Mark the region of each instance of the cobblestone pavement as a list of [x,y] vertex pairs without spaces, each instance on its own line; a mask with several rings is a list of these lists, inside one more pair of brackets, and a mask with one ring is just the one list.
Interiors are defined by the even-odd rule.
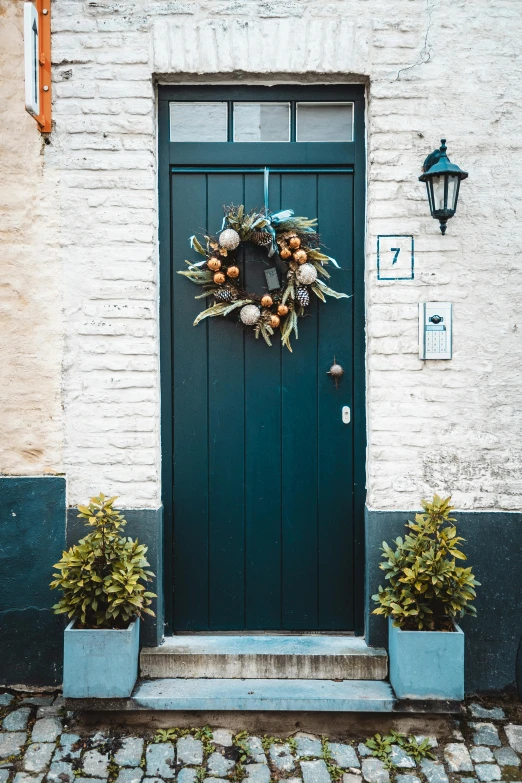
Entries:
[[60,696],[0,693],[0,783],[143,783],[227,783],[269,783],[277,781],[288,783],[460,783],[522,782],[522,706],[518,701],[504,698],[482,703],[470,701],[459,719],[449,719],[446,735],[410,738],[399,735],[387,735],[387,743],[381,750],[367,747],[368,736],[350,737],[321,737],[299,731],[287,737],[251,736],[245,731],[235,734],[226,728],[213,728],[139,730],[134,727],[92,729],[77,722],[74,713],[66,712]]

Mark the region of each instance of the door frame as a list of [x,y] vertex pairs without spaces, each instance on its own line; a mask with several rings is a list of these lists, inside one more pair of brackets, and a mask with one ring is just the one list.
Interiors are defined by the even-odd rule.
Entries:
[[268,87],[256,85],[158,85],[158,145],[159,251],[159,313],[161,420],[161,477],[164,526],[163,549],[163,594],[165,618],[165,635],[172,635],[172,579],[173,517],[172,498],[173,478],[172,397],[173,379],[171,312],[171,199],[170,176],[169,100],[249,100],[273,98],[269,91],[277,90],[277,100],[333,100],[354,101],[354,212],[353,216],[354,246],[354,323],[353,340],[354,384],[353,388],[354,468],[353,516],[354,522],[354,584],[360,586],[354,608],[354,634],[364,635],[365,593],[365,573],[364,540],[366,485],[366,430],[365,299],[366,176],[365,93],[364,85],[335,85],[325,84],[307,85],[286,83]]

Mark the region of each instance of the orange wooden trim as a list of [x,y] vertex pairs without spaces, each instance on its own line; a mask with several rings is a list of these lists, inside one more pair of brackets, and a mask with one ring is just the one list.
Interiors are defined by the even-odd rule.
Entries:
[[35,117],[40,127],[41,133],[49,133],[52,129],[51,114],[52,116],[52,94],[51,71],[51,0],[36,0],[36,9],[38,14],[39,26],[39,42],[40,50],[39,54],[40,72],[40,114]]

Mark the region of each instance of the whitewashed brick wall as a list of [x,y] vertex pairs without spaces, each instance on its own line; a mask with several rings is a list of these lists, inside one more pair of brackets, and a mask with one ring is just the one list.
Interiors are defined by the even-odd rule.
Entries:
[[[521,308],[522,78],[520,6],[512,0],[336,0],[327,3],[316,0],[208,0],[201,2],[166,0],[53,0],[54,130],[50,145],[43,150],[45,165],[59,176],[60,241],[65,295],[65,354],[63,370],[66,458],[70,504],[101,488],[119,494],[125,507],[154,507],[160,503],[156,118],[155,83],[159,81],[365,81],[368,85],[367,361],[368,405],[368,503],[372,508],[415,508],[422,494],[451,491],[459,508],[518,509],[522,502],[521,390],[522,322]],[[463,185],[458,212],[444,238],[429,214],[424,188],[417,180],[423,160],[443,136],[448,138],[450,157],[471,174]],[[423,363],[418,359],[417,302],[444,299],[454,302],[454,359],[450,362]],[[376,281],[376,236],[389,233],[415,235],[417,277],[412,283]]]
[[[0,474],[37,475],[62,472],[63,424],[61,400],[61,370],[63,337],[61,271],[59,252],[59,229],[60,215],[57,205],[57,179],[59,174],[45,165],[45,143],[24,107],[23,20],[23,3],[18,0],[0,0],[0,413]],[[0,519],[7,524],[5,514],[0,513]]]

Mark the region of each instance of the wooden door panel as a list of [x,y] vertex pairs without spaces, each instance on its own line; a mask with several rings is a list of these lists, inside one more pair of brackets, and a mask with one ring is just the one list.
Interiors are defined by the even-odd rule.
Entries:
[[[208,478],[205,467],[208,463],[208,385],[207,338],[206,329],[195,330],[191,325],[201,307],[188,290],[180,290],[181,276],[173,275],[172,298],[172,355],[174,368],[173,377],[173,494],[175,501],[176,520],[185,520],[185,524],[175,524],[173,534],[173,572],[176,576],[173,603],[176,625],[187,630],[196,630],[208,627],[208,569],[201,566],[208,561]],[[187,226],[206,226],[206,199],[202,198],[206,191],[206,174],[176,174],[172,179],[171,201],[172,205],[172,263],[175,270],[186,268]]]
[[[244,626],[244,529],[245,483],[244,336],[241,329],[221,319],[214,319],[212,323],[188,328],[194,330],[200,328],[207,331],[208,346],[209,474],[209,627],[213,629],[230,630]],[[242,203],[243,195],[243,174],[208,174],[207,187],[208,231],[215,234],[223,218],[223,203]],[[195,361],[205,361],[205,354],[193,357]],[[198,300],[202,310],[204,302]],[[194,289],[188,282],[186,288]]]
[[[258,341],[245,334],[245,419],[247,451],[246,456],[246,498],[245,513],[246,577],[245,587],[246,627],[255,630],[281,629],[281,471],[282,461],[281,438],[281,351],[276,339],[270,349],[261,337]],[[265,290],[264,270],[268,267],[266,250],[252,253],[257,260],[249,259],[243,266],[245,277],[249,290]],[[262,177],[257,174],[245,174],[245,204],[249,207],[261,207],[264,199]],[[280,176],[274,175],[270,182],[270,202],[273,209],[280,208]]]
[[[352,301],[329,299],[325,306],[314,299],[308,317],[299,320],[299,335],[292,354],[282,348],[276,334],[271,349],[235,324],[216,318],[193,327],[192,322],[205,303],[192,297],[199,292],[185,279],[172,274],[173,369],[174,521],[174,628],[178,630],[348,630],[353,627],[353,458],[352,427],[341,424],[341,406],[352,403]],[[302,172],[271,173],[269,185],[270,209],[291,208],[298,214],[319,217],[322,240],[344,268],[332,272],[332,287],[350,294],[352,286],[353,216],[353,176],[349,173]],[[213,172],[172,173],[172,272],[185,268],[184,259],[192,256],[186,245],[189,233],[217,232],[221,224],[224,204],[245,203],[248,210],[263,204],[263,178],[259,173]],[[239,262],[248,288],[259,291],[265,284],[266,252],[248,246]],[[337,391],[327,372],[335,355],[347,371]]]
[[[318,527],[320,531],[318,550],[319,598],[319,624],[322,628],[335,629],[342,623],[344,627],[353,627],[353,426],[341,424],[341,408],[347,404],[353,412],[353,300],[342,300],[331,307],[333,300],[329,300],[326,306],[319,306],[320,320],[318,355],[319,366],[318,379]],[[321,232],[330,254],[342,265],[342,270],[332,269],[332,288],[352,294],[352,276],[353,232],[351,221],[345,217],[353,214],[353,176],[346,174],[319,174],[318,179],[318,215]],[[327,372],[335,357],[346,371],[337,388]]]

